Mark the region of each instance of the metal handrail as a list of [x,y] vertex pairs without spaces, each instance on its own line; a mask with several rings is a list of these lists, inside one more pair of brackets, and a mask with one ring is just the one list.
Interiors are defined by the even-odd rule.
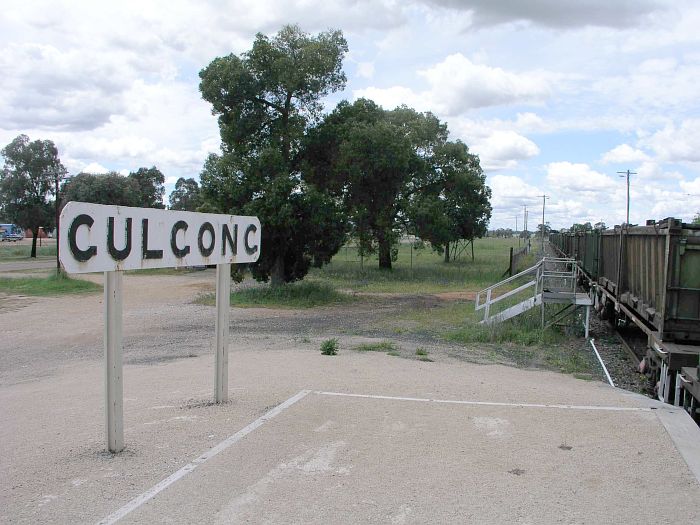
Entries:
[[[489,320],[490,306],[496,303],[534,286],[535,290],[534,293],[535,297],[544,290],[546,278],[557,279],[565,281],[571,280],[571,288],[575,290],[579,268],[575,259],[567,258],[543,258],[531,267],[497,283],[477,292],[475,300],[475,311],[485,309],[484,317],[484,321]],[[518,278],[535,273],[535,279],[503,294],[491,300],[492,293],[495,289],[511,282]],[[571,264],[571,270],[562,271],[558,270],[546,270],[547,263],[560,263]],[[486,294],[486,300],[482,302],[482,294]]]

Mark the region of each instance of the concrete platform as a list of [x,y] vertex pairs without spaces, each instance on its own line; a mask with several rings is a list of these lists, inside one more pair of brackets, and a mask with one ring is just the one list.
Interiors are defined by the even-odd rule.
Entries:
[[233,401],[225,406],[209,405],[213,368],[211,357],[192,358],[156,366],[125,366],[125,418],[127,450],[116,457],[102,452],[101,366],[68,367],[45,379],[0,387],[3,482],[0,497],[0,522],[112,523],[699,523],[700,515],[700,432],[684,411],[636,395],[559,374],[451,361],[424,363],[382,355],[345,352],[331,359],[310,351],[277,350],[268,341],[269,348],[232,347],[230,380]]

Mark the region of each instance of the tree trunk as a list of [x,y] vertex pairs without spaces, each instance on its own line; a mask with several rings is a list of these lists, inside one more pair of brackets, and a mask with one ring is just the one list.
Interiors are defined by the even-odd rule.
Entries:
[[387,236],[381,236],[378,240],[379,262],[379,268],[392,270],[391,251],[391,244]]
[[279,287],[285,284],[285,276],[284,259],[282,253],[276,257],[276,258],[271,271],[271,287]]
[[473,238],[470,240],[471,244],[471,255],[472,263],[474,260],[474,240]]
[[449,263],[450,261],[450,244],[449,242],[445,244],[444,261],[445,263]]
[[32,243],[31,255],[29,256],[32,258],[36,258],[37,254],[36,252],[38,233],[39,228],[35,228],[32,232],[33,236]]

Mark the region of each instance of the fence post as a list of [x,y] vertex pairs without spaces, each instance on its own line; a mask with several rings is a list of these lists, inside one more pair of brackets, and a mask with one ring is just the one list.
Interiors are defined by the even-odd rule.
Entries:
[[491,300],[491,289],[488,289],[487,292],[485,307],[484,321],[487,321],[489,317],[490,306]]
[[511,245],[510,249],[509,258],[509,276],[513,276],[514,272],[514,266],[513,248]]

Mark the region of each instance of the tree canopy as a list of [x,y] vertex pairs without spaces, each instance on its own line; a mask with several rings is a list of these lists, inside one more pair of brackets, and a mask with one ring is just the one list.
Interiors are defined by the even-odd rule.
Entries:
[[209,155],[201,175],[202,193],[206,204],[218,211],[256,215],[261,219],[263,252],[251,271],[260,280],[272,279],[273,286],[303,278],[312,264],[319,265],[329,261],[344,242],[344,222],[334,201],[305,181],[298,167],[302,140],[308,128],[320,119],[322,108],[321,98],[344,87],[346,79],[342,69],[342,61],[348,46],[340,31],[328,31],[315,36],[308,35],[295,26],[285,26],[272,38],[258,33],[251,50],[239,56],[233,54],[215,59],[200,72],[200,90],[204,99],[212,104],[212,113],[218,115],[223,155]]
[[154,208],[164,208],[162,198],[164,191],[164,176],[156,167],[150,168],[140,168],[126,176],[113,172],[102,174],[81,173],[66,180],[61,190],[63,203],[75,201],[113,205]]
[[491,211],[488,201],[490,194],[477,156],[471,154],[462,142],[447,142],[447,126],[430,113],[421,113],[404,106],[388,111],[365,99],[360,99],[351,104],[344,101],[318,126],[309,132],[305,146],[304,171],[309,179],[341,201],[352,225],[352,234],[357,239],[361,254],[378,252],[380,268],[391,268],[393,247],[403,232],[409,231],[430,242],[438,250],[449,249],[449,243],[484,235]]
[[200,190],[199,183],[193,178],[185,178],[181,177],[176,181],[175,188],[171,193],[169,197],[170,209],[184,211],[196,211],[201,204]]
[[57,148],[51,140],[39,140],[31,141],[27,135],[19,135],[1,151],[5,161],[0,178],[0,205],[4,216],[23,228],[31,228],[33,235],[31,257],[36,257],[36,240],[38,236],[39,226],[49,230],[55,226],[55,209],[48,200],[50,196],[55,195],[57,185],[67,172],[59,159]]

